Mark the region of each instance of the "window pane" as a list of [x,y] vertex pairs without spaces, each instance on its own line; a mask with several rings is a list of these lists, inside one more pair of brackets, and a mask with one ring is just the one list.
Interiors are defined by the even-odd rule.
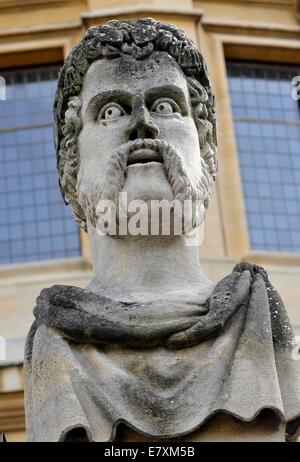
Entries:
[[296,75],[300,75],[300,67],[284,66],[268,64],[227,61],[227,68],[231,101],[246,210],[251,245],[252,249],[263,250],[300,252],[300,101],[294,101],[291,95],[292,89],[291,80]]
[[0,264],[25,261],[67,257],[80,254],[79,232],[69,210],[64,204],[59,192],[56,171],[56,163],[52,132],[52,107],[59,66],[47,66],[40,68],[20,69],[1,72],[6,81],[7,89],[7,101],[1,101],[0,108],[0,221]]

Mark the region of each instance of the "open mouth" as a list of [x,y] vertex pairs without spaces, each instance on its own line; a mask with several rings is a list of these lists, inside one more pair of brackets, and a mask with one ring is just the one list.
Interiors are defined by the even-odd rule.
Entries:
[[127,165],[141,164],[145,164],[151,162],[158,162],[163,163],[163,159],[161,153],[155,150],[147,148],[142,148],[133,151],[129,153],[128,158]]
[[157,147],[155,140],[147,139],[140,139],[133,142],[128,155],[127,166],[138,164],[146,164],[152,162],[156,162],[163,163],[163,159],[162,155],[160,151]]

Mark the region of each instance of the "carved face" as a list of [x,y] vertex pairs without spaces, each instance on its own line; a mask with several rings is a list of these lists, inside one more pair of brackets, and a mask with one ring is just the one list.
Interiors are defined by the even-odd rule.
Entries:
[[[81,94],[82,106],[81,112],[82,127],[78,140],[78,147],[80,159],[80,167],[78,177],[79,201],[82,194],[85,199],[83,209],[87,207],[86,198],[93,208],[105,190],[108,198],[113,198],[116,191],[128,192],[128,201],[139,199],[145,201],[166,199],[171,200],[176,196],[182,199],[192,194],[202,174],[198,134],[192,115],[192,111],[186,78],[177,63],[166,53],[154,53],[146,60],[135,60],[130,55],[110,60],[104,59],[93,62],[85,75]],[[164,156],[160,147],[161,140],[165,150]],[[120,158],[120,150],[124,149]]]

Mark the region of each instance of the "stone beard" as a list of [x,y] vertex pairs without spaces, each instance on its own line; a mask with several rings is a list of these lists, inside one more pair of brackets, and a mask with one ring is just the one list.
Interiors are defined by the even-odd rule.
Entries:
[[[232,272],[215,286],[202,273],[197,248],[186,245],[186,233],[203,223],[217,169],[216,148],[217,144],[214,99],[205,63],[191,41],[176,27],[149,19],[131,21],[111,21],[105,25],[91,28],[70,54],[60,73],[55,101],[55,138],[60,186],[65,202],[71,206],[76,222],[88,232],[93,263],[93,276],[87,288],[58,285],[42,290],[34,310],[35,321],[28,335],[25,354],[25,394],[26,424],[29,441],[281,441],[296,438],[300,416],[300,362],[295,360],[295,339],[282,301],[263,268],[246,263],[237,264]],[[102,200],[118,205],[120,193],[126,193],[128,201],[142,201],[147,204],[165,200],[172,204],[189,200],[193,204],[188,226],[180,235],[121,235],[117,225],[115,233],[100,234],[97,230],[98,223],[104,220]]]

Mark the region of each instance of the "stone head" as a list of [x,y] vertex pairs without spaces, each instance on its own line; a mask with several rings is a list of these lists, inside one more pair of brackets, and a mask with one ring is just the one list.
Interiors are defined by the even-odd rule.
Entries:
[[126,192],[129,200],[178,200],[182,202],[187,199],[199,202],[201,211],[198,215],[198,222],[203,221],[209,201],[212,182],[217,172],[216,148],[217,144],[214,99],[205,62],[190,40],[176,27],[150,19],[129,21],[110,21],[106,25],[90,28],[83,39],[71,52],[60,73],[54,107],[55,121],[55,137],[59,182],[65,202],[71,205],[76,220],[85,230],[89,225],[95,228],[98,217],[97,206],[101,199],[111,200],[116,203],[119,192]]

